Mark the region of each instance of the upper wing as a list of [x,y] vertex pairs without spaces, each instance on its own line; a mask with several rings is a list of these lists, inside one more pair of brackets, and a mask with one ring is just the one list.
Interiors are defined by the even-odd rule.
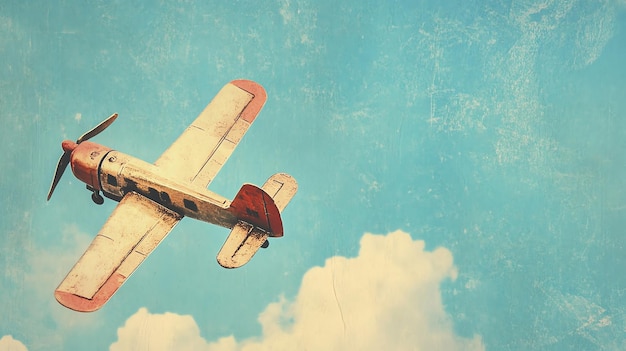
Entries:
[[136,193],[128,193],[120,202],[89,247],[58,287],[55,292],[56,299],[63,305],[76,311],[87,312],[99,309],[116,291],[179,221],[182,216]]
[[217,95],[199,116],[167,150],[163,153],[155,163],[166,175],[175,179],[184,180],[200,186],[206,187],[219,171],[256,117],[266,101],[266,93],[262,86],[254,82],[246,80],[235,80],[223,87]]

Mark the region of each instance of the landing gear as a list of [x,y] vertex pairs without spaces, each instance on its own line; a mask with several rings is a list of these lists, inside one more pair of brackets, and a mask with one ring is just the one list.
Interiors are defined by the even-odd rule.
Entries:
[[94,203],[98,205],[102,205],[104,202],[104,198],[100,195],[98,191],[94,191],[91,196],[92,199]]
[[264,249],[269,247],[269,242],[267,239],[261,246],[261,248],[265,248]]

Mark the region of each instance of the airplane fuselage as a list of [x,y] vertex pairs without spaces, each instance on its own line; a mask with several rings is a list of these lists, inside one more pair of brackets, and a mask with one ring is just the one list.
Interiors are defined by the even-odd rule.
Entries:
[[86,141],[78,145],[74,144],[66,147],[73,149],[70,162],[73,174],[80,180],[86,183],[88,187],[94,191],[100,191],[108,198],[119,201],[129,192],[136,192],[182,215],[228,228],[232,228],[237,222],[237,217],[231,210],[230,201],[223,197],[206,189],[193,186],[190,182],[179,181],[163,176],[158,166],[120,152],[92,142]]

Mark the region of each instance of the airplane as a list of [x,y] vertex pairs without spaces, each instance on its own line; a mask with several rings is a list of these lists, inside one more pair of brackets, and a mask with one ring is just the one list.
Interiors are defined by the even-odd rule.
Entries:
[[69,163],[76,178],[85,183],[96,205],[104,202],[102,195],[119,203],[92,242],[55,291],[55,299],[66,308],[81,312],[92,312],[101,308],[184,216],[232,229],[217,256],[218,263],[225,268],[237,268],[248,262],[259,248],[268,246],[268,237],[283,237],[281,213],[297,191],[297,182],[289,174],[279,173],[271,176],[262,187],[244,183],[232,201],[206,189],[231,154],[266,102],[267,94],[262,86],[250,80],[234,80],[224,86],[198,117],[162,155],[152,164],[88,140],[105,130],[118,117],[115,113],[75,141],[67,140],[62,142],[63,154],[59,160],[47,199],[51,197]]

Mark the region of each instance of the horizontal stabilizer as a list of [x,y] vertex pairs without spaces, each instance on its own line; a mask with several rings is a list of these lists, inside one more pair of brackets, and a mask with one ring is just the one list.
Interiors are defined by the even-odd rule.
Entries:
[[298,187],[296,180],[291,176],[285,173],[277,173],[269,178],[262,187],[263,190],[272,197],[279,211],[282,212],[293,197],[297,191]]
[[220,265],[225,268],[237,268],[242,266],[247,263],[267,240],[268,233],[260,230],[247,222],[239,221],[233,228],[226,241],[217,256],[217,260]]

